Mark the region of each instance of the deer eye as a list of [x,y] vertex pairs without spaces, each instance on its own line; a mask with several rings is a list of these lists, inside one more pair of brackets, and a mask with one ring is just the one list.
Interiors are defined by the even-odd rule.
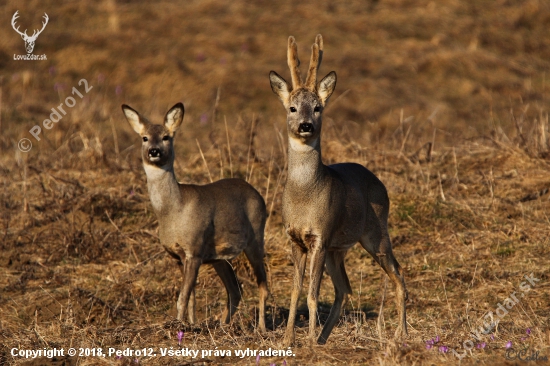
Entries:
[[169,136],[164,136],[163,139],[163,141],[168,141],[169,140]]
[[318,106],[314,107],[314,112],[320,112],[320,108],[321,107]]
[[143,139],[143,142],[147,142],[148,140],[148,138],[146,137],[141,138]]
[[295,113],[297,110],[295,107],[290,107],[290,112]]

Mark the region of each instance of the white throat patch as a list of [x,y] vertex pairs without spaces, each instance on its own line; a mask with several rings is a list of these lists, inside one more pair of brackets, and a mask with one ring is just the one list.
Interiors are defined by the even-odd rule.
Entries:
[[163,186],[163,178],[167,177],[167,174],[172,174],[172,171],[167,164],[166,166],[160,167],[144,163],[144,169],[146,173],[147,177],[148,187],[149,194],[152,206],[158,213],[162,209],[164,202],[163,202],[166,198],[166,193],[162,190],[170,189],[170,186]]
[[147,176],[148,181],[152,182],[164,176],[164,174],[169,173],[171,170],[168,165],[167,165],[160,167],[155,166],[150,164],[144,163],[143,165]]
[[312,140],[306,143],[304,143],[300,140],[289,136],[289,145],[292,150],[299,152],[307,152],[315,149],[315,145],[316,146],[318,142],[318,138],[314,140]]

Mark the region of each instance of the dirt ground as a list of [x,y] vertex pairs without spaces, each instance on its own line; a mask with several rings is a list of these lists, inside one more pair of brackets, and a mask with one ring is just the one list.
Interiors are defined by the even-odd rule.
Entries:
[[[141,0],[106,0],[92,3],[68,1],[9,1],[0,2],[0,221],[0,365],[331,365],[546,364],[550,354],[550,142],[549,133],[550,4],[543,1],[406,1],[384,0],[315,2],[237,0],[225,3],[205,0],[149,3]],[[287,141],[284,109],[270,88],[268,74],[271,69],[290,80],[286,59],[287,37],[294,35],[304,64],[316,34],[323,33],[325,49],[319,77],[335,69],[339,81],[323,117],[323,162],[359,162],[371,170],[386,184],[391,202],[389,228],[395,254],[403,268],[409,296],[407,306],[408,338],[394,339],[397,323],[394,290],[383,271],[358,244],[348,254],[345,261],[353,292],[326,345],[310,344],[307,336],[308,314],[304,289],[300,301],[296,343],[289,349],[283,347],[293,270],[289,244],[281,223],[281,195],[286,179]],[[119,106],[125,102],[159,124],[169,107],[180,101],[186,105],[184,123],[176,138],[176,176],[182,183],[203,183],[232,176],[247,180],[263,195],[269,212],[265,235],[269,288],[266,335],[256,330],[258,290],[249,264],[241,255],[232,262],[242,285],[243,299],[231,325],[219,323],[227,295],[212,267],[202,266],[197,285],[197,325],[182,324],[175,317],[181,277],[175,262],[159,245],[157,220],[151,206],[140,156],[140,140],[125,120]],[[39,29],[45,12],[50,20],[37,39],[33,54],[48,56],[42,61],[14,60],[15,55],[26,55],[24,42],[9,24],[17,10],[20,29]],[[335,294],[330,280],[325,273],[320,294],[319,326],[326,320]],[[64,349],[63,356],[28,358],[17,355],[19,351]],[[61,104],[66,110],[48,130],[43,124]],[[28,131],[40,125],[39,141]],[[267,350],[285,351],[285,356],[270,356]],[[160,355],[171,350],[184,351],[184,355]],[[65,104],[69,96],[76,98],[73,108]],[[77,356],[67,356],[68,349],[75,348]]]

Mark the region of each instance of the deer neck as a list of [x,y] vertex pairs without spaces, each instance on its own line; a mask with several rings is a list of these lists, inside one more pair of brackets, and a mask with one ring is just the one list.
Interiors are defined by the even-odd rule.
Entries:
[[288,161],[288,182],[292,185],[305,188],[318,185],[323,179],[325,175],[325,167],[322,162],[320,140],[320,136],[315,140],[305,144],[289,136]]
[[157,215],[164,215],[177,208],[181,203],[181,192],[179,188],[179,184],[176,179],[173,168],[173,161],[164,166],[160,167],[144,163],[144,169],[147,176],[148,190],[151,202],[154,210]]

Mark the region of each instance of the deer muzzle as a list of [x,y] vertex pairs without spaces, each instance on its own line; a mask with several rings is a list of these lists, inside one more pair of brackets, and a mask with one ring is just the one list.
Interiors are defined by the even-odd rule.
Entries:
[[298,131],[299,135],[305,137],[310,136],[312,135],[314,131],[314,127],[312,123],[301,123],[299,126]]
[[148,156],[150,161],[156,161],[160,160],[161,154],[161,153],[160,149],[156,148],[150,148],[148,152]]

